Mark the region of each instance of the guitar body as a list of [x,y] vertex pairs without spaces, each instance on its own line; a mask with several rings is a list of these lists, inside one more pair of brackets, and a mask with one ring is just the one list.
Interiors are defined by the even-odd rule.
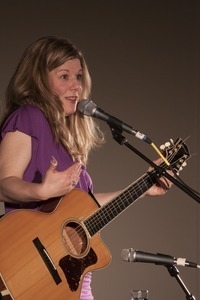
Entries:
[[75,189],[61,199],[54,211],[50,213],[46,213],[38,211],[23,210],[13,211],[2,218],[0,222],[0,274],[13,299],[25,300],[34,299],[42,300],[46,299],[55,300],[61,299],[72,300],[79,300],[83,278],[87,272],[104,267],[110,263],[111,257],[110,252],[103,243],[98,232],[91,237],[84,224],[83,220],[99,209],[95,201],[88,194],[83,191]]

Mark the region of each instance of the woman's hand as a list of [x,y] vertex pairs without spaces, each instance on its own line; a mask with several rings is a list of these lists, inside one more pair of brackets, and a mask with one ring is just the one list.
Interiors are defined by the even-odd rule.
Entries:
[[[161,196],[165,194],[171,187],[172,186],[172,182],[168,179],[166,177],[162,177],[158,179],[156,184],[149,189],[145,194],[145,195],[154,196]],[[162,161],[162,159],[160,158],[156,160],[153,162],[157,165],[159,165]],[[173,176],[173,173],[170,171],[167,172],[172,176]],[[148,171],[151,171],[152,169],[152,167],[150,167]]]
[[60,172],[56,170],[57,166],[57,161],[52,157],[51,163],[49,168],[46,173],[42,183],[41,184],[40,193],[42,194],[40,195],[42,199],[47,200],[50,198],[56,197],[64,195],[69,192],[75,187],[79,180],[82,169],[81,170],[81,165],[78,161],[71,166],[65,170]]

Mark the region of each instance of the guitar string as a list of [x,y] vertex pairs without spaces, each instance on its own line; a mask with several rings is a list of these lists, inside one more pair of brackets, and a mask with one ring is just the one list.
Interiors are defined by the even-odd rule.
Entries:
[[139,180],[132,185],[131,185],[119,195],[109,203],[108,204],[108,205],[103,208],[102,207],[102,211],[97,212],[96,217],[92,218],[92,221],[90,221],[90,226],[93,225],[93,228],[97,227],[98,223],[102,228],[102,224],[106,224],[119,214],[123,212],[126,208],[135,201],[148,189],[149,185],[147,184],[146,183],[146,179],[150,179],[151,178],[147,175],[142,177],[143,178]]
[[[74,244],[74,248],[79,245],[80,247],[80,239],[87,238],[87,235],[85,231],[85,226],[87,230],[90,226],[89,235],[92,236],[100,230],[97,229],[101,229],[126,209],[132,204],[154,184],[155,184],[155,180],[157,175],[153,171],[146,173],[137,180],[131,184],[124,190],[115,198],[108,203],[103,206],[97,211],[96,211],[90,216],[87,219],[83,220],[83,227],[79,223],[75,231],[69,236],[70,243]],[[171,153],[169,157],[171,161],[175,157],[176,153]],[[164,168],[166,165],[164,162],[159,165]],[[83,248],[83,252],[79,253],[81,254],[85,251]],[[151,177],[153,173],[153,178]],[[88,247],[86,245],[85,249]],[[65,238],[68,239],[68,236]],[[79,237],[79,239],[76,238]],[[92,231],[93,228],[93,233]]]
[[[74,231],[69,235],[71,236],[65,236],[65,241],[69,244],[67,245],[72,244],[74,249],[77,249],[78,246],[80,246],[80,239],[87,236],[83,227],[90,227],[90,232],[95,230],[95,233],[99,230],[95,229],[103,226],[101,225],[109,222],[107,221],[111,221],[112,219],[118,215],[118,209],[120,209],[121,214],[128,206],[134,202],[134,199],[130,202],[130,198],[133,198],[133,196],[131,192],[133,190],[133,186],[137,185],[136,186],[134,190],[135,192],[136,200],[142,193],[141,184],[138,184],[138,181],[141,181],[141,178],[139,179],[128,187],[119,195],[104,206],[102,206],[99,210],[95,212],[89,217],[85,220],[83,222],[83,226],[77,223],[77,226],[74,233]],[[148,187],[145,182],[146,179],[150,179],[148,174],[144,174],[142,178],[142,182],[144,186]],[[90,234],[90,236],[93,236],[94,234]],[[72,252],[71,254],[77,254]],[[117,213],[117,215],[112,214]],[[145,191],[147,190],[146,188]]]
[[[120,208],[120,212],[121,212],[125,209],[136,200],[142,195],[144,191],[143,189],[146,187],[145,192],[149,187],[150,186],[146,185],[146,180],[151,178],[150,177],[150,173],[146,173],[139,179],[135,182],[133,183],[121,193],[116,198],[112,200],[104,206],[102,206],[100,210],[96,212],[93,213],[89,218],[82,222],[84,224],[88,223],[89,228],[93,226],[94,230],[95,229],[95,234],[98,230],[94,228],[98,226],[96,225],[101,225],[101,229],[102,227],[102,222],[107,224],[108,222],[109,221],[113,219],[113,215],[115,217],[119,214],[118,212],[118,208]],[[84,236],[86,236],[86,234],[82,226],[78,225],[77,228],[76,232],[71,235],[70,238],[70,242],[73,243],[74,247],[76,247],[77,234],[80,238]],[[132,199],[133,197],[132,193],[130,193],[130,189],[132,192],[133,186],[137,185],[135,189],[136,199]],[[138,184],[141,180],[142,184]],[[114,212],[118,214],[114,215],[113,214]],[[131,197],[131,202],[127,199],[130,199]],[[144,186],[142,189],[142,185]],[[155,182],[150,182],[153,183]]]
[[[136,195],[137,197],[130,202],[127,203],[130,204],[135,201],[133,201],[133,200],[137,200],[137,198],[143,194],[145,188],[145,192],[152,184],[153,183],[152,179],[150,183],[149,181],[147,186],[146,181],[146,179],[151,179],[151,175],[152,174],[148,173],[146,175],[142,177],[142,179],[143,187],[142,187],[141,181],[140,179],[136,181],[137,186],[135,190],[136,191]],[[117,201],[110,201],[112,202],[108,203],[109,207],[116,209],[116,208],[117,207],[112,205],[116,203],[119,204],[121,209],[121,205],[119,201],[118,202],[118,198],[120,198],[120,200],[123,205],[127,202],[124,201],[124,198],[126,201],[127,195],[132,198],[133,198],[133,196],[131,192],[130,194],[130,189],[132,193],[132,189],[135,184],[134,182],[132,185],[131,185],[115,199],[113,199]],[[176,153],[171,153],[169,157],[171,159],[175,157]],[[159,166],[162,166],[164,169],[165,164],[163,163]],[[110,214],[108,216],[110,219]],[[102,215],[105,216],[106,216],[106,214]],[[95,218],[92,219],[95,221]],[[118,215],[118,211],[117,209],[117,213]],[[106,212],[108,212],[107,210]],[[126,209],[126,206],[125,207]],[[112,214],[112,211],[111,212]]]

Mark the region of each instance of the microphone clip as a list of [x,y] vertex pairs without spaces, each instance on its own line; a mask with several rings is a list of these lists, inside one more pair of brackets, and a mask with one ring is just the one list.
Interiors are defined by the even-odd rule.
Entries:
[[109,126],[111,130],[112,136],[115,141],[121,145],[125,145],[123,144],[127,143],[127,138],[125,138],[122,134],[122,129],[118,128],[119,127],[109,125]]

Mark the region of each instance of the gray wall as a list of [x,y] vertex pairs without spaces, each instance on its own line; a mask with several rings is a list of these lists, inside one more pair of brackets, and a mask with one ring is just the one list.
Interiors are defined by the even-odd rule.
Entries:
[[[85,54],[93,80],[92,100],[106,111],[116,116],[149,136],[157,146],[167,141],[171,138],[175,140],[179,137],[186,139],[192,155],[187,166],[179,175],[192,188],[199,191],[199,150],[200,146],[199,137],[199,55],[200,51],[199,34],[199,1],[190,0],[158,1],[131,0],[117,1],[66,1],[22,1],[0,1],[0,35],[1,39],[0,56],[0,96],[3,98],[5,88],[14,69],[25,47],[40,36],[54,34],[67,37],[80,47]],[[106,299],[128,300],[132,289],[149,289],[149,300],[185,299],[185,295],[175,279],[171,277],[165,267],[139,263],[129,264],[121,260],[121,249],[132,248],[155,253],[158,252],[165,253],[178,257],[184,257],[195,262],[200,262],[199,250],[200,246],[200,217],[199,204],[177,187],[173,187],[164,197],[145,198],[137,202],[105,228],[101,231],[101,237],[112,253],[112,261],[108,267],[94,272],[93,285],[95,300]],[[125,147],[118,144],[114,141],[107,125],[100,122],[102,128],[106,133],[107,142],[104,147],[92,154],[88,168],[93,178],[96,191],[107,191],[123,188],[143,174],[148,167],[147,163]],[[179,274],[191,292],[200,300],[199,270],[179,267]],[[151,146],[131,136],[127,136],[129,143],[153,160],[157,155]]]

